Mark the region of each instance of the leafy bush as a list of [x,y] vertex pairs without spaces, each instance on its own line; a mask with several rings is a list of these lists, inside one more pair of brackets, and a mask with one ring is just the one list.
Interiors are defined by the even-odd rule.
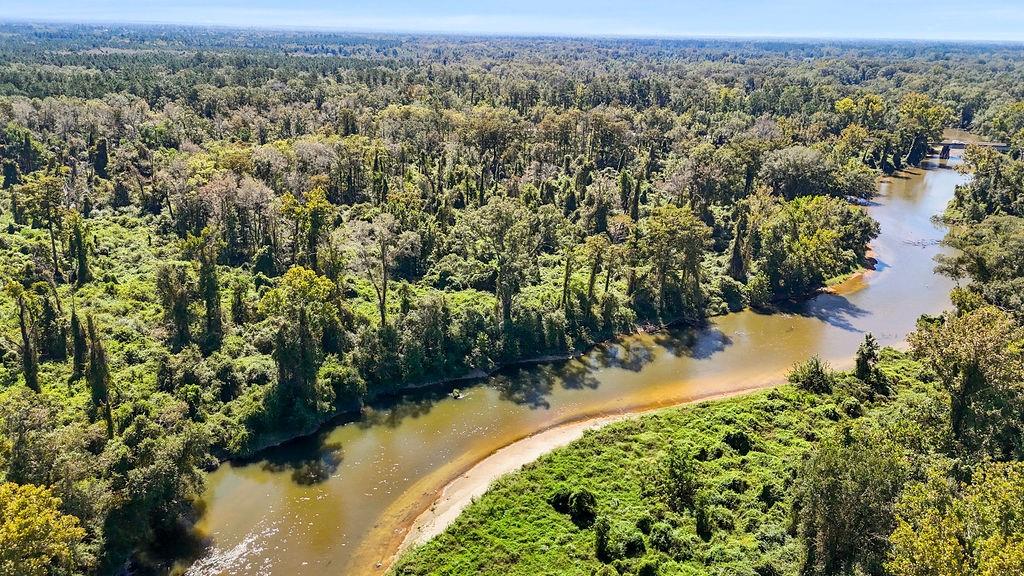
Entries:
[[828,364],[817,356],[813,356],[808,360],[793,367],[787,377],[788,382],[813,393],[826,394],[831,392],[834,382],[834,377]]

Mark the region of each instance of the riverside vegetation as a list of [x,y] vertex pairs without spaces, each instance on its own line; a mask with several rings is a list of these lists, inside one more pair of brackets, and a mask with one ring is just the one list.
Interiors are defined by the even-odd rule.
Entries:
[[881,349],[869,333],[857,353],[853,372],[837,373],[815,357],[793,368],[786,386],[745,397],[675,409],[605,427],[497,482],[444,533],[399,559],[394,574],[455,574],[818,575],[869,574],[903,576],[1024,574],[1024,441],[1021,416],[1024,387],[1024,305],[1019,294],[1024,278],[1024,214],[1021,149],[1015,145],[1008,154],[970,147],[960,168],[974,177],[958,189],[944,217],[950,228],[945,242],[958,252],[939,259],[939,271],[970,282],[953,290],[954,309],[937,317],[922,317],[910,339],[910,352]]
[[[736,425],[722,445],[670,439],[669,424],[687,422],[688,412],[670,416],[642,454],[659,462],[636,495],[629,474],[601,486],[560,478],[529,507],[577,520],[551,529],[559,550],[571,539],[579,566],[627,571],[736,564],[786,571],[798,564],[796,541],[824,541],[806,566],[879,569],[889,548],[872,539],[872,564],[832,554],[830,543],[852,546],[813,480],[785,481],[801,453],[842,454],[857,442],[873,446],[867,424],[830,443],[806,432],[827,421],[890,422],[910,395],[935,408],[910,447],[930,459],[890,465],[877,451],[855,451],[864,470],[892,475],[879,498],[901,498],[894,515],[872,509],[877,536],[899,519],[893,539],[911,551],[926,513],[944,519],[941,498],[970,508],[992,497],[985,484],[969,484],[975,462],[1016,458],[1015,346],[1020,264],[1009,240],[1020,237],[1021,54],[1019,47],[901,44],[453,38],[284,33],[183,28],[7,24],[0,26],[0,226],[0,481],[0,572],[16,574],[112,574],[130,561],[136,571],[164,569],[168,544],[187,531],[205,467],[316,428],[338,413],[409,386],[481,372],[524,358],[569,352],[645,325],[701,321],[709,315],[801,298],[863,265],[877,226],[858,205],[874,193],[876,177],[918,163],[945,127],[976,128],[1013,143],[1013,157],[973,150],[968,165],[982,175],[958,193],[951,242],[965,254],[942,265],[977,280],[960,294],[958,313],[922,324],[913,360],[865,348],[866,373],[837,379],[820,365],[805,369],[812,391],[785,390],[705,410],[765,415],[764,433]],[[433,543],[400,566],[405,573],[444,571],[431,562],[484,562],[488,554],[506,554],[494,567],[541,566],[541,549],[510,543],[540,530],[526,521],[490,546],[444,551]],[[977,477],[1015,486],[1014,466],[991,465]],[[950,436],[931,437],[941,426],[943,394],[951,394]],[[970,348],[951,346],[960,336],[991,337]],[[607,513],[615,501],[634,510],[612,522]],[[770,544],[760,545],[754,524],[771,527]],[[719,491],[710,479],[725,475],[739,483]],[[485,525],[478,504],[463,521]],[[1000,371],[981,352],[1005,355]],[[775,476],[763,500],[748,497]],[[764,467],[755,479],[734,467]],[[727,433],[712,420],[708,434]]]

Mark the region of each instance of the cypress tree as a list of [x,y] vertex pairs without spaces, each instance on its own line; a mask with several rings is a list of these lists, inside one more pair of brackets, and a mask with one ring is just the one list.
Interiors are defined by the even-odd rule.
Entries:
[[26,174],[35,170],[36,168],[33,161],[33,153],[32,139],[29,132],[25,131],[23,135],[20,158],[20,168],[22,173]]
[[10,207],[14,223],[20,225],[26,225],[28,221],[25,211],[21,205],[17,187],[10,190]]
[[619,182],[620,206],[624,207],[627,206],[631,199],[633,187],[633,181],[628,171],[625,170],[620,173]]
[[888,382],[886,376],[877,367],[880,354],[880,347],[873,334],[867,333],[864,340],[857,350],[855,362],[855,374],[857,378],[870,386],[875,393],[888,394]]
[[305,306],[299,312],[298,334],[299,354],[299,364],[298,368],[300,388],[306,407],[315,407],[316,403],[315,392],[315,382],[318,365],[317,358],[316,341],[312,333]]
[[300,419],[316,411],[315,383],[318,366],[316,343],[310,328],[307,311],[304,307],[300,309],[293,329],[287,324],[282,324],[277,335],[274,354],[278,369],[277,408],[283,416]]
[[91,281],[93,277],[92,273],[88,260],[88,247],[86,235],[82,221],[82,217],[76,214],[73,219],[70,246],[71,251],[76,263],[76,272],[75,276],[76,284],[80,286]]
[[87,325],[89,345],[89,362],[87,374],[87,379],[90,390],[93,412],[101,411],[106,422],[108,437],[113,437],[113,425],[109,394],[109,367],[105,349],[98,335],[93,318],[91,316],[87,318]]
[[160,267],[157,272],[156,283],[157,289],[161,297],[165,321],[171,330],[171,345],[173,350],[177,351],[192,342],[190,300],[193,290],[189,284],[189,277],[187,269],[183,266],[176,264],[167,264]]
[[570,284],[572,272],[573,260],[574,253],[572,246],[567,246],[565,250],[564,263],[564,268],[562,292],[560,302],[560,306],[563,310],[564,313],[568,305],[568,301],[570,289]]
[[114,183],[112,200],[111,203],[113,207],[117,208],[130,206],[132,203],[130,191],[128,183],[119,177],[115,179]]
[[244,325],[248,321],[247,307],[245,301],[246,287],[242,282],[238,282],[232,287],[231,312],[231,319],[234,324],[238,326]]
[[109,158],[108,157],[108,149],[107,140],[104,138],[100,138],[95,145],[92,156],[94,171],[96,175],[103,179],[107,179],[109,175],[107,170]]
[[18,168],[17,164],[11,160],[4,160],[2,167],[2,173],[3,177],[2,186],[3,189],[8,189],[17,184],[20,183]]
[[199,281],[199,289],[203,297],[205,308],[205,325],[203,342],[207,353],[211,352],[219,348],[223,339],[223,317],[221,305],[220,286],[214,250],[211,246],[206,246],[200,254]]
[[55,304],[54,299],[49,293],[42,297],[40,318],[41,330],[40,355],[43,359],[62,361],[67,358],[67,331],[60,313]]
[[25,301],[24,296],[19,298],[19,310],[20,328],[22,340],[22,356],[23,372],[25,379],[26,386],[36,392],[40,392],[40,387],[38,377],[38,355],[34,341],[34,328]]
[[566,183],[563,189],[564,196],[563,205],[563,213],[567,218],[576,210],[578,204],[575,189],[571,183]]
[[72,380],[76,380],[84,376],[87,367],[89,351],[85,329],[78,316],[76,307],[73,307],[70,325],[72,344],[72,364],[73,372],[71,376]]
[[745,210],[741,210],[734,226],[733,235],[728,272],[729,276],[738,281],[745,281],[747,276],[746,265],[743,255],[744,248],[743,243],[743,239],[747,232],[747,214]]
[[639,209],[642,184],[638,182],[633,186],[632,193],[630,197],[629,210],[630,218],[636,223],[639,219]]

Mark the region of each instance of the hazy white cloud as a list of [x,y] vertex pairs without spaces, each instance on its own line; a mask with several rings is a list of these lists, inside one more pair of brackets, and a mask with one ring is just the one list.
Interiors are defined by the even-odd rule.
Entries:
[[311,27],[356,30],[454,32],[504,34],[678,36],[767,36],[1024,40],[1024,5],[1008,0],[931,0],[925,4],[879,0],[840,1],[810,0],[575,0],[519,0],[514,3],[495,0],[378,0],[374,2],[343,0],[79,0],[0,0],[0,17],[23,19],[189,23],[272,27]]

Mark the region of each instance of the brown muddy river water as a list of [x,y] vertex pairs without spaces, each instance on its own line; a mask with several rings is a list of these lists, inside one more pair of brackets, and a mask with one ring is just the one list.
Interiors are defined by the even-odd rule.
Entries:
[[943,161],[932,161],[927,166],[886,180],[869,211],[881,223],[881,234],[872,247],[879,262],[876,270],[846,283],[838,294],[822,294],[786,313],[767,315],[747,311],[713,319],[703,330],[675,330],[627,338],[598,347],[581,358],[550,365],[508,370],[464,389],[465,398],[454,400],[440,392],[420,394],[374,407],[356,421],[328,427],[321,434],[264,452],[252,462],[225,464],[209,476],[204,513],[197,528],[210,542],[210,550],[187,570],[190,576],[274,574],[303,576],[375,574],[403,536],[410,521],[428,507],[442,486],[499,448],[556,425],[604,414],[629,412],[777,383],[794,363],[817,353],[837,366],[848,366],[864,332],[873,332],[883,345],[901,345],[920,315],[946,309],[951,281],[933,274],[933,257],[943,249],[937,244],[944,234],[930,219],[942,211],[963,177]]

